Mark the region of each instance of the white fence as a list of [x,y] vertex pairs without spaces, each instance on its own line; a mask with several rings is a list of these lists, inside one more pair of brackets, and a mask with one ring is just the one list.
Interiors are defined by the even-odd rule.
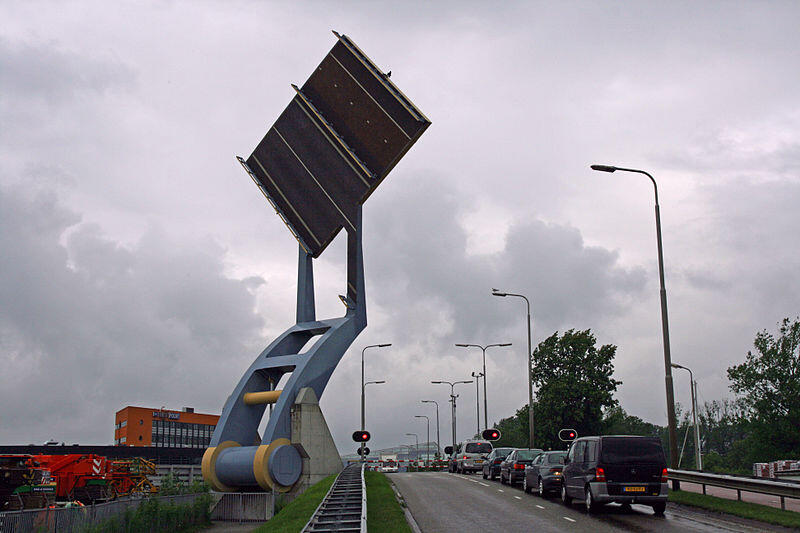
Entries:
[[231,493],[213,493],[219,500],[212,510],[211,519],[218,521],[247,522],[263,522],[269,520],[274,515],[275,505],[274,493],[262,492],[247,493],[243,492],[233,492]]

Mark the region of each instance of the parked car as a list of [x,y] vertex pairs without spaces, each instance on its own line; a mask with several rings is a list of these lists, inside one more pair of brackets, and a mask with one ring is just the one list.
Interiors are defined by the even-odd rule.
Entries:
[[450,446],[446,446],[445,449],[445,453],[447,456],[447,468],[449,473],[456,473],[457,457],[457,450]]
[[565,460],[561,493],[562,501],[568,506],[574,498],[583,500],[588,512],[596,512],[602,504],[614,502],[630,505],[634,503],[651,505],[657,515],[664,513],[668,497],[667,466],[661,442],[657,437],[627,436],[580,437],[572,445]]
[[501,483],[506,483],[513,484],[523,480],[525,467],[530,464],[539,455],[544,451],[540,449],[515,449],[508,455],[500,465],[500,479]]
[[530,493],[535,489],[541,498],[552,492],[560,493],[564,461],[568,451],[549,451],[541,454],[534,459],[530,465],[524,471],[523,488],[525,492]]
[[483,479],[490,479],[494,480],[500,473],[500,465],[508,454],[512,452],[515,448],[508,448],[505,447],[501,448],[494,448],[484,461],[482,469]]
[[456,472],[464,474],[481,470],[486,457],[491,453],[493,448],[491,442],[483,440],[469,440],[458,444],[456,450]]

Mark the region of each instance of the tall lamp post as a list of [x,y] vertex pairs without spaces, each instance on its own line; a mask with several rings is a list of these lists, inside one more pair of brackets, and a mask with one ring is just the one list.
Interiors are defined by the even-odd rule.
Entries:
[[429,459],[430,455],[429,453],[430,437],[430,420],[428,416],[424,415],[415,415],[415,418],[425,418],[427,423],[427,429],[426,452],[426,457],[425,461],[427,467]]
[[696,384],[694,380],[692,371],[687,367],[674,363],[670,364],[674,368],[683,369],[688,371],[690,375],[690,386],[692,406],[692,412],[694,429],[695,455],[696,466],[698,470],[702,471],[702,460],[700,448],[700,437],[696,414],[697,407],[696,390]]
[[534,449],[534,422],[533,399],[532,368],[531,324],[531,319],[530,302],[525,295],[503,292],[493,288],[492,295],[500,297],[504,297],[508,296],[519,297],[525,300],[527,307],[527,340],[528,346],[526,360],[528,384],[528,393],[529,399],[528,403],[529,413],[529,434],[528,449]]
[[[669,435],[670,457],[671,468],[677,468],[678,459],[677,442],[677,427],[674,402],[674,396],[669,334],[667,303],[664,272],[662,238],[657,186],[656,182],[652,175],[642,170],[595,164],[590,166],[593,170],[613,173],[618,170],[646,175],[653,184],[655,197],[655,211],[660,290],[663,347],[665,368],[665,380]],[[679,488],[679,481],[673,481],[673,488]]]
[[437,450],[435,456],[439,457],[440,452],[441,448],[440,442],[439,421],[439,411],[438,402],[431,400],[421,400],[422,403],[431,403],[435,404],[436,410],[436,418],[437,440]]
[[413,436],[415,437],[416,447],[416,458],[417,468],[419,464],[419,442],[418,435],[414,433],[406,433],[406,436]]
[[[391,346],[391,343],[386,343],[384,344],[368,345],[362,349],[361,360],[361,432],[365,431],[365,390],[367,383],[365,383],[364,360],[364,353],[369,348],[382,348]],[[364,454],[365,444],[363,441],[360,447],[361,459],[364,463]],[[371,382],[368,384],[381,384],[386,382],[384,381],[377,381]]]
[[432,384],[445,384],[450,385],[451,389],[450,399],[451,405],[451,415],[452,437],[452,445],[455,450],[456,443],[456,401],[457,395],[454,394],[454,389],[455,385],[460,384],[465,384],[472,383],[472,380],[466,380],[462,381],[451,382],[445,381],[431,381]]
[[476,422],[477,426],[477,434],[480,435],[480,413],[479,390],[479,382],[481,377],[484,377],[484,374],[479,372],[472,372],[471,375],[475,379],[476,387],[476,409],[477,415],[476,413],[477,418]]
[[513,343],[504,343],[490,344],[485,346],[474,344],[456,343],[455,347],[476,347],[482,349],[483,361],[483,372],[484,406],[484,429],[488,429],[487,387],[486,382],[486,350],[491,347],[502,347],[511,346]]

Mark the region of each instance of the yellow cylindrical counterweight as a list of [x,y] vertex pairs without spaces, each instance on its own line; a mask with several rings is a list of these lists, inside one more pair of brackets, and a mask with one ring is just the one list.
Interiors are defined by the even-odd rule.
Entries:
[[243,399],[244,403],[247,405],[272,404],[277,402],[282,390],[273,390],[275,391],[252,392],[244,394]]

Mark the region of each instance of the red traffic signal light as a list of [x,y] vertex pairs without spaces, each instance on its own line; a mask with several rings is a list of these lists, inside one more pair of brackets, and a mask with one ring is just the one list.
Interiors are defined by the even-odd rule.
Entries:
[[570,442],[576,439],[578,435],[577,431],[573,429],[563,429],[559,431],[559,439],[564,442]]
[[368,442],[370,439],[370,433],[367,431],[357,431],[352,434],[353,441],[358,442]]
[[482,432],[482,439],[494,441],[500,439],[501,435],[500,431],[496,429],[487,429]]

